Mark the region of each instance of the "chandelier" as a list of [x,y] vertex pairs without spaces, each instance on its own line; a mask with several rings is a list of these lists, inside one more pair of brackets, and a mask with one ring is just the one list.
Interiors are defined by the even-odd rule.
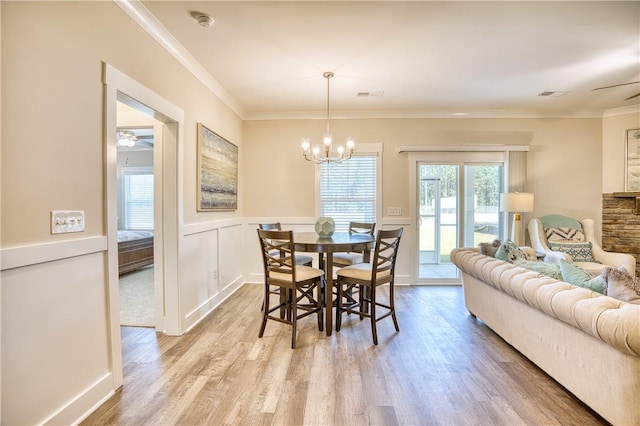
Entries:
[[138,139],[134,132],[126,130],[122,131],[117,131],[116,135],[117,145],[125,147],[133,147]]
[[354,142],[351,138],[346,141],[346,147],[341,145],[337,147],[335,153],[332,150],[332,138],[330,130],[330,115],[329,111],[330,97],[330,79],[335,75],[331,72],[324,72],[323,77],[327,79],[327,123],[326,132],[323,139],[322,149],[320,146],[311,146],[310,138],[303,138],[301,143],[302,151],[305,160],[313,162],[317,164],[326,163],[340,163],[351,158],[354,151]]

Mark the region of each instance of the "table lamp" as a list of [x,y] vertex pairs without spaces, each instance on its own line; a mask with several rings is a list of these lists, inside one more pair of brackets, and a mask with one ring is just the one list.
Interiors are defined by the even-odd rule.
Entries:
[[522,227],[521,213],[526,212],[532,212],[534,207],[534,197],[533,193],[517,192],[511,193],[500,193],[500,211],[505,212],[513,213],[511,232],[511,240],[518,246],[522,246],[524,242]]

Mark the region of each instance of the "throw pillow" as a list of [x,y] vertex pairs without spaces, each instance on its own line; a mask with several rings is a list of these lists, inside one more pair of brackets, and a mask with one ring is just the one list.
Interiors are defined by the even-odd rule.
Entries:
[[607,287],[604,278],[600,275],[594,277],[586,271],[578,266],[564,260],[560,260],[560,269],[562,276],[562,280],[568,283],[581,287],[587,288],[593,291],[603,294],[607,294]]
[[598,262],[593,258],[592,251],[592,246],[591,242],[581,243],[567,243],[549,242],[549,247],[552,251],[556,251],[565,253],[569,255],[574,262]]
[[521,259],[526,260],[527,258],[526,253],[519,248],[515,243],[510,240],[507,240],[501,245],[496,252],[494,257],[503,261],[512,262],[517,259]]
[[549,243],[554,242],[585,242],[586,240],[584,232],[582,230],[578,229],[562,227],[556,227],[554,228],[544,228],[545,235]]
[[555,264],[535,261],[519,259],[517,259],[511,263],[515,264],[514,265],[523,267],[527,269],[531,270],[558,280],[562,282],[562,276],[559,265]]
[[630,276],[627,272],[610,267],[606,267],[602,270],[601,274],[607,286],[607,295],[609,296],[626,302],[640,305],[640,283],[638,278]]
[[495,254],[501,245],[501,241],[498,239],[494,239],[491,243],[483,242],[478,245],[480,249],[481,254],[487,255],[488,256],[495,257]]

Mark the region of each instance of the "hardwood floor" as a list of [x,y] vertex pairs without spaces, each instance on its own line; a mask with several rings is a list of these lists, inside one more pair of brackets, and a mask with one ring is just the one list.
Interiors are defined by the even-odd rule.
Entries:
[[396,333],[390,318],[378,324],[379,346],[373,346],[368,320],[360,322],[355,315],[345,316],[341,332],[328,337],[317,330],[315,316],[300,321],[297,349],[290,349],[290,327],[270,321],[262,339],[257,338],[261,317],[261,286],[245,285],[209,317],[188,334],[180,337],[168,337],[143,328],[123,328],[124,387],[81,424],[145,425],[396,425],[599,425],[608,424],[466,311],[460,287],[397,287],[396,302],[400,332]]

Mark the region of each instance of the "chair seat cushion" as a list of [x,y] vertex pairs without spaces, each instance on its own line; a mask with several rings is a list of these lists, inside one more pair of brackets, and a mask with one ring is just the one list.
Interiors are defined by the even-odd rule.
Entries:
[[363,255],[359,253],[354,253],[351,252],[347,253],[335,253],[333,256],[333,261],[334,265],[345,265],[347,266],[362,263],[363,261]]
[[[340,277],[351,278],[361,280],[367,280],[371,278],[372,270],[372,263],[360,263],[354,265],[345,267],[338,270],[337,274],[339,278]],[[381,271],[377,277],[379,279],[390,275],[390,270],[386,269],[388,270]]]
[[313,260],[313,257],[308,255],[299,254],[295,254],[295,261],[297,265],[304,265],[308,263],[311,264]]
[[[306,266],[296,266],[296,276],[298,281],[304,281],[309,280],[320,277],[324,275],[324,271],[320,269]],[[272,272],[270,275],[271,278],[284,281],[291,281],[291,275],[276,272]]]

